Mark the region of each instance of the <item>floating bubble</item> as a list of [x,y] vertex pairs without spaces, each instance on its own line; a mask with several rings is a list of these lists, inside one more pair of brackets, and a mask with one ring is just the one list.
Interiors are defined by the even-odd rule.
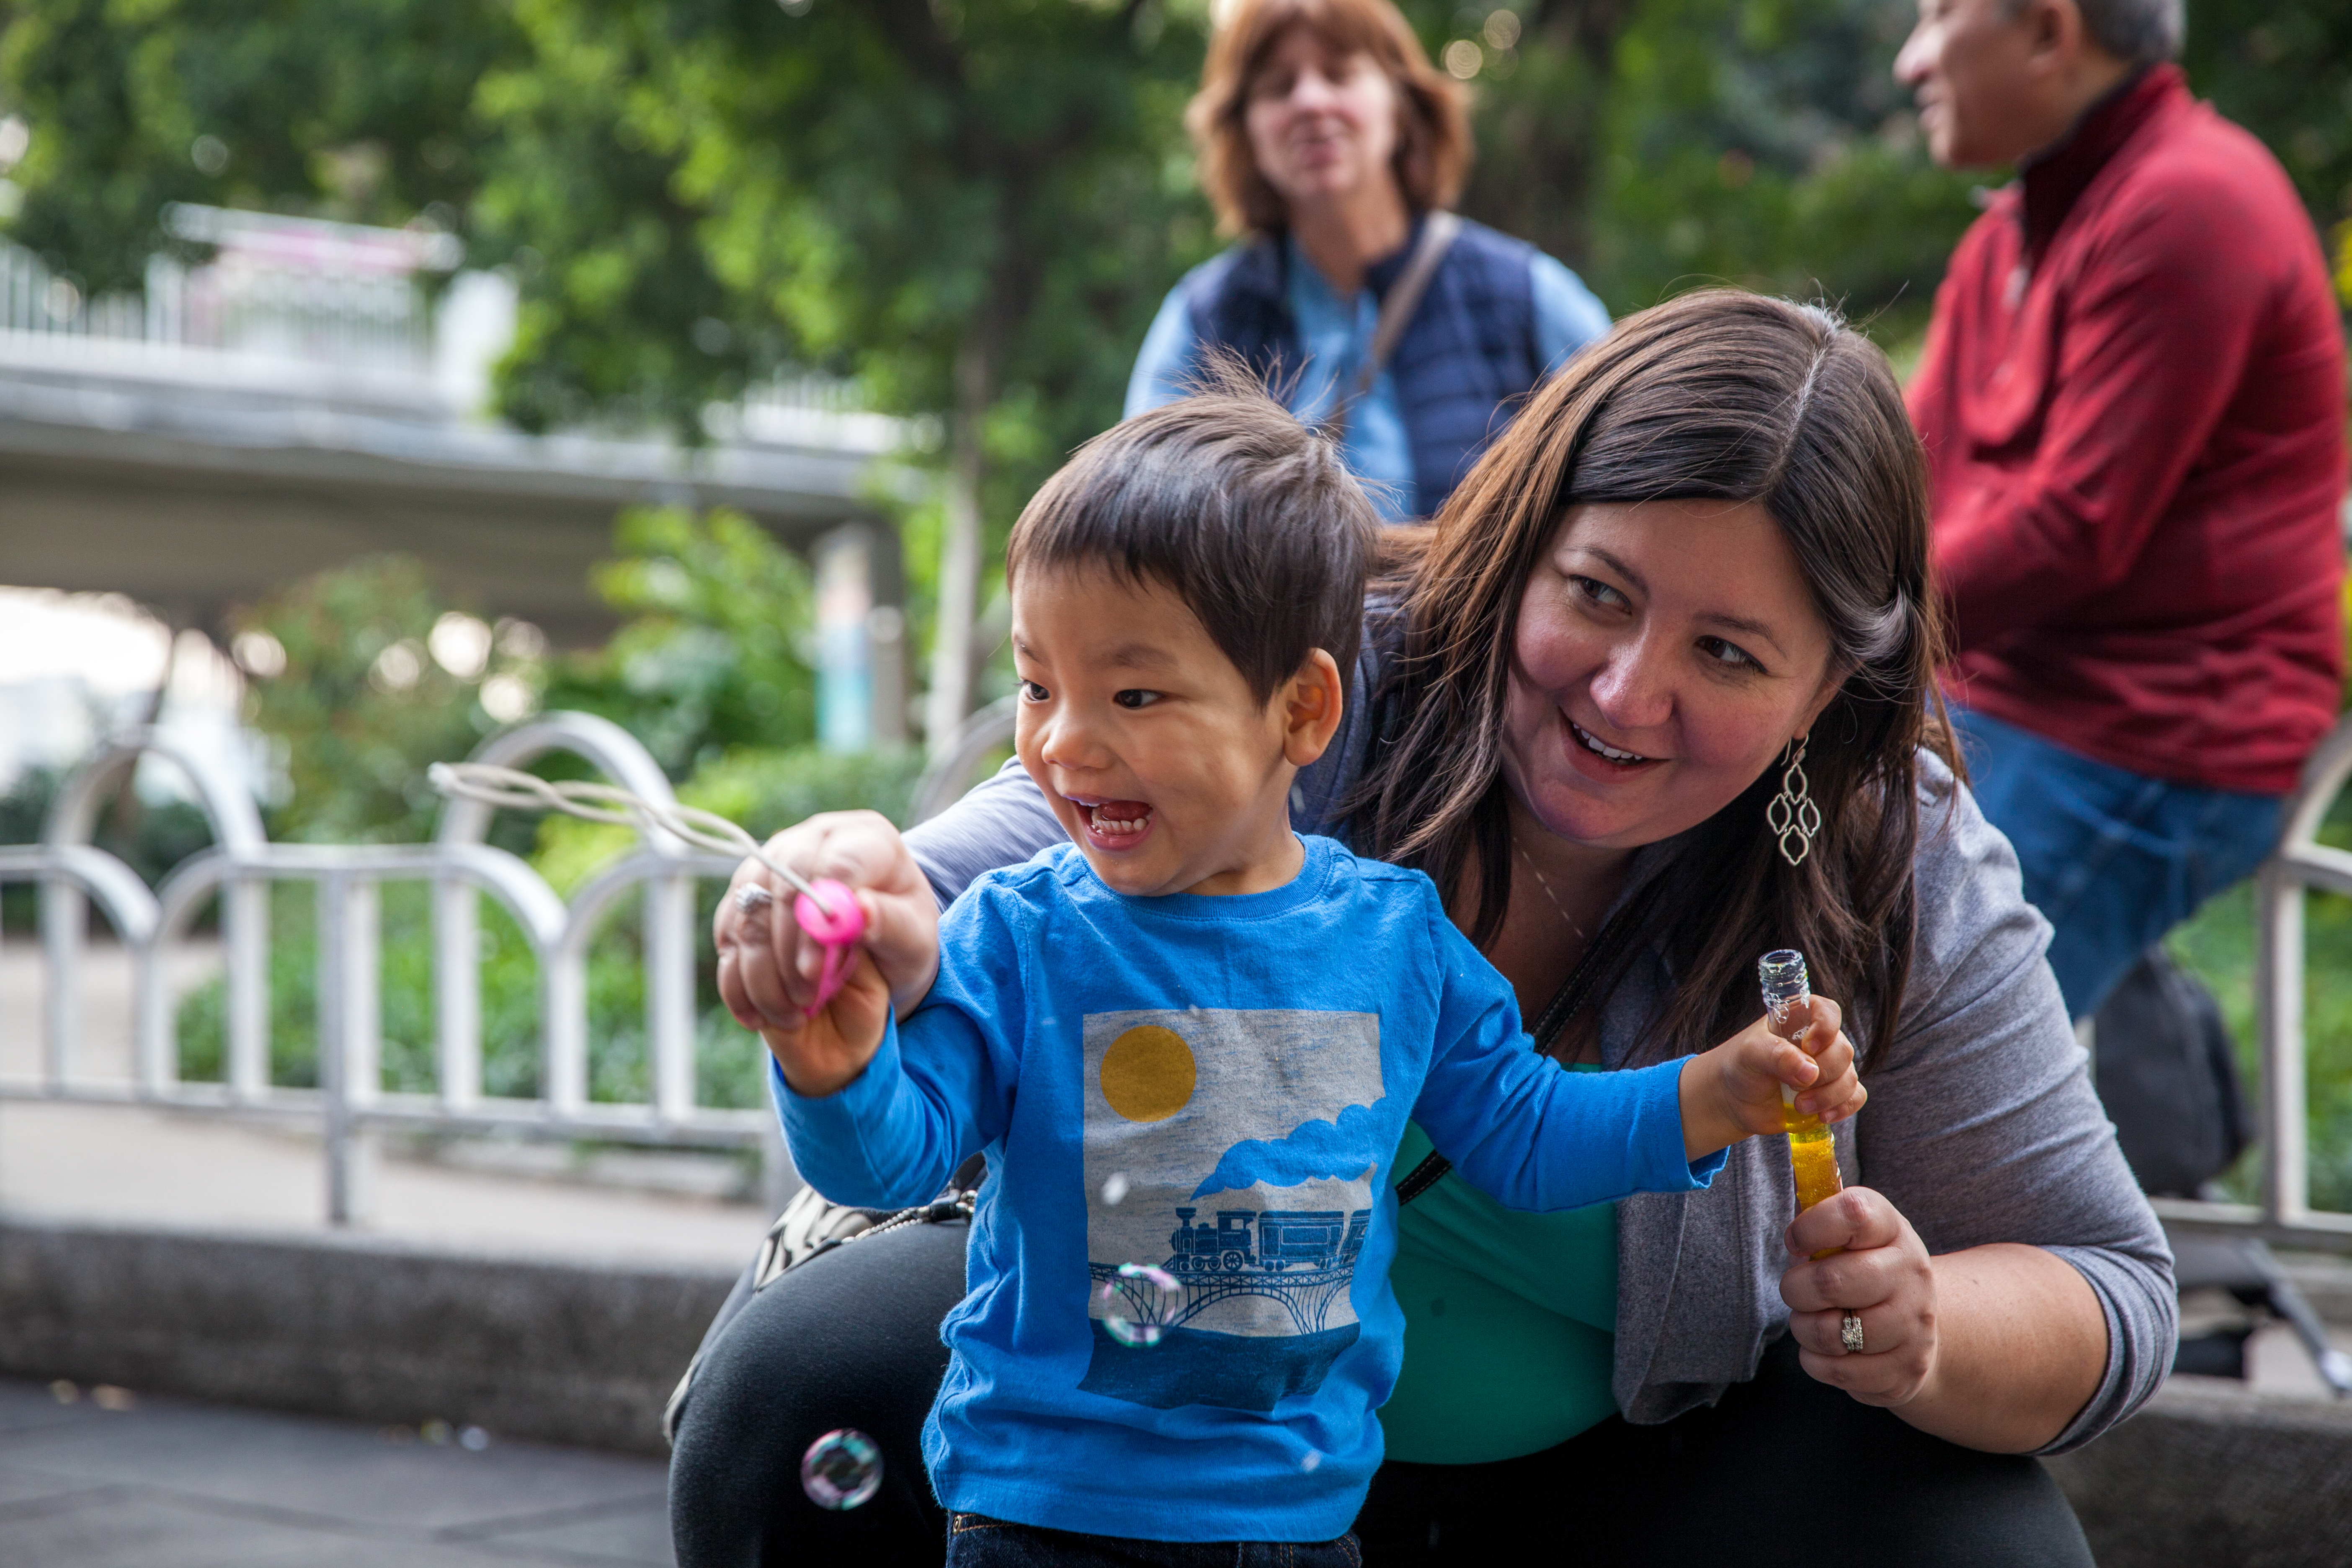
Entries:
[[1115,1277],[1105,1280],[1097,1292],[1105,1331],[1122,1344],[1139,1348],[1148,1348],[1160,1342],[1183,1302],[1184,1288],[1170,1272],[1154,1266],[1129,1263],[1120,1265]]
[[1113,1172],[1104,1183],[1100,1190],[1102,1200],[1106,1206],[1118,1206],[1130,1191],[1130,1181],[1124,1172]]
[[877,1446],[865,1434],[852,1427],[826,1432],[809,1447],[800,1466],[803,1492],[819,1506],[832,1510],[845,1510],[863,1505],[876,1494],[882,1478],[883,1459]]
[[457,1439],[460,1447],[468,1451],[478,1452],[485,1450],[489,1445],[489,1436],[485,1429],[478,1426],[467,1425],[459,1430]]

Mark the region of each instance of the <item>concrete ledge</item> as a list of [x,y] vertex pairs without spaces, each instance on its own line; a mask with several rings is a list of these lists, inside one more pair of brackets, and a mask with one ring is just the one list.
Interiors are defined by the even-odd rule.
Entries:
[[2101,1568],[2165,1568],[2191,1563],[2214,1568],[2311,1568],[2352,1563],[2352,1402],[2318,1402],[2254,1394],[2216,1379],[2175,1379],[2134,1417],[2082,1450],[2048,1461],[2079,1515]]
[[[733,1271],[704,1266],[535,1262],[431,1251],[374,1237],[268,1237],[0,1220],[0,1375],[108,1384],[187,1397],[380,1422],[478,1424],[500,1435],[658,1456],[660,1408],[735,1279]],[[2223,1383],[2188,1378],[2168,1384],[2140,1415],[2084,1450],[2052,1461],[2104,1568],[2199,1563],[2222,1568],[2282,1568],[2352,1563],[2352,1405],[2257,1395]]]
[[439,1418],[513,1436],[635,1453],[662,1454],[659,1411],[735,1278],[731,1271],[670,1264],[612,1266],[520,1261],[430,1252],[372,1237],[282,1239],[0,1220],[0,1375],[110,1384],[195,1398],[390,1423]]

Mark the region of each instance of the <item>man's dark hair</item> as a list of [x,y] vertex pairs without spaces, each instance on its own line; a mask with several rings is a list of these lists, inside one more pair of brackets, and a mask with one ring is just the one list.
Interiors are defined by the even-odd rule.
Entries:
[[1007,584],[1027,569],[1098,566],[1134,584],[1161,584],[1188,605],[1263,705],[1318,647],[1331,655],[1345,679],[1351,672],[1360,642],[1364,592],[1378,521],[1359,482],[1347,471],[1333,443],[1307,429],[1244,372],[1218,366],[1201,392],[1125,421],[1087,444],[1036,492],[1014,526],[1007,550]]

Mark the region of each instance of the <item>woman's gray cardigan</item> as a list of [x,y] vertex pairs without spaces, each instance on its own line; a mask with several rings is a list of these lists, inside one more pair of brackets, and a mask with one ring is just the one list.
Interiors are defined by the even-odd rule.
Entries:
[[[2163,1381],[2174,1355],[2178,1312],[2170,1255],[2162,1230],[2121,1156],[2044,956],[2051,928],[2022,898],[2016,856],[1937,758],[1922,756],[1916,953],[1900,1029],[1867,1073],[1868,1106],[1835,1132],[1844,1179],[1878,1190],[1909,1220],[1932,1255],[2001,1241],[2040,1246],[2070,1262],[2090,1284],[2106,1318],[2108,1359],[2096,1394],[2044,1453],[2076,1447],[2134,1412]],[[1613,1394],[1629,1421],[1661,1423],[1754,1376],[1763,1346],[1787,1330],[1779,1280],[1788,1263],[1780,1239],[1794,1206],[1785,1142],[1753,1138],[1738,1145],[1709,1190],[1685,1194],[1636,1194],[1620,1204],[1618,1314]],[[908,842],[943,905],[984,870],[1018,862],[1065,837],[1042,795],[1014,761],[940,816],[908,832]],[[1301,831],[1328,831],[1334,805],[1354,785],[1371,736],[1361,695],[1377,683],[1377,653],[1369,647],[1358,664],[1346,724],[1322,760],[1299,776],[1292,814]],[[1654,952],[1602,1013],[1602,1055],[1612,1068],[1639,1050],[1638,1028],[1670,976]],[[1639,851],[1622,901],[1667,860],[1670,844]]]

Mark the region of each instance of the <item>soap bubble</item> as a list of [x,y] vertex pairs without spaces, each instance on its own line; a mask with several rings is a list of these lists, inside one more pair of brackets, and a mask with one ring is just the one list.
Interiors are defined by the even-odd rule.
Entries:
[[1145,1349],[1160,1342],[1183,1302],[1183,1286],[1168,1271],[1154,1266],[1129,1263],[1120,1265],[1114,1278],[1105,1279],[1097,1293],[1105,1331],[1122,1344]]
[[835,1511],[854,1509],[868,1501],[878,1489],[883,1468],[881,1452],[870,1437],[852,1427],[827,1432],[810,1446],[801,1464],[801,1479],[805,1494],[819,1506]]
[[1106,1206],[1118,1206],[1129,1193],[1131,1184],[1124,1172],[1113,1172],[1104,1183],[1100,1190],[1102,1201]]

